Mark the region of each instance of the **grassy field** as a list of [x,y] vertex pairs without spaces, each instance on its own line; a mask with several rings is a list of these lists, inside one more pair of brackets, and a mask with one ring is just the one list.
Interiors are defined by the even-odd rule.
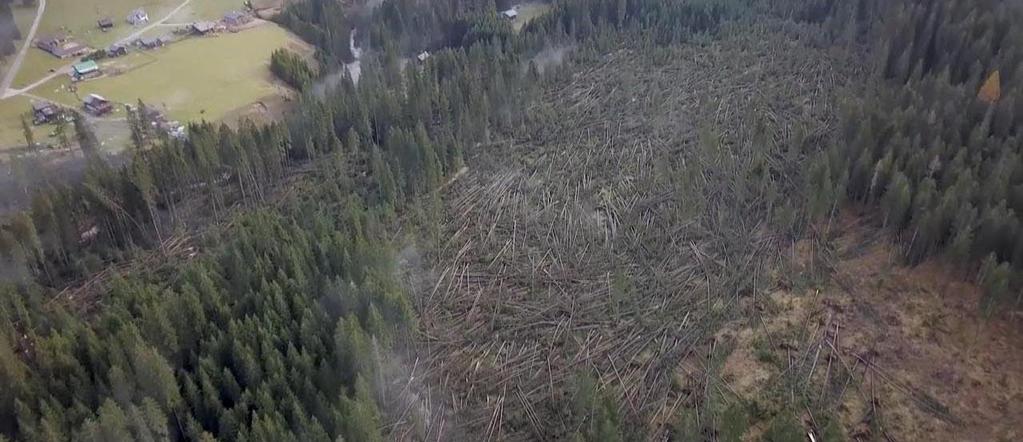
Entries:
[[[48,5],[37,33],[37,37],[60,31],[68,32],[81,41],[95,48],[104,48],[139,29],[126,23],[126,16],[131,10],[141,7],[148,13],[152,21],[159,20],[181,4],[183,0],[48,0]],[[166,26],[158,26],[145,35],[150,36],[171,33],[176,25],[186,24],[199,20],[219,19],[226,11],[243,8],[243,0],[193,0],[168,20]],[[68,64],[69,60],[59,60],[38,50],[30,49],[12,86],[23,87],[37,80],[51,69]],[[23,32],[27,33],[34,15],[35,8],[15,8],[15,18]],[[101,32],[96,25],[97,19],[109,16],[116,25],[110,32]]]
[[[182,121],[195,120],[218,120],[229,112],[269,96],[278,94],[281,90],[274,82],[268,67],[270,53],[275,49],[296,44],[297,38],[275,25],[265,25],[234,34],[228,33],[216,37],[187,39],[158,50],[138,53],[105,62],[102,67],[107,71],[122,70],[120,75],[110,75],[78,84],[78,97],[94,92],[119,103],[133,103],[140,98],[147,103],[164,108],[172,118]],[[69,79],[58,78],[37,89],[34,93],[56,101],[77,103],[79,98],[67,88]]]
[[244,9],[244,0],[193,0],[190,4],[169,19],[167,23],[189,23],[200,20],[208,20],[221,18],[225,13],[234,10],[240,10]]

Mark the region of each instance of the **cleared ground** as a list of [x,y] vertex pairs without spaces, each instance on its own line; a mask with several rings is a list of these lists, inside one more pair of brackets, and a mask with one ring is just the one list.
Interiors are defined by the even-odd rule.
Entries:
[[824,133],[833,124],[837,87],[850,79],[849,66],[810,46],[789,50],[787,37],[771,32],[759,31],[710,44],[649,48],[623,44],[608,54],[580,61],[575,74],[548,85],[516,137],[467,151],[468,171],[445,191],[446,220],[434,266],[423,271],[428,282],[415,286],[431,380],[450,399],[455,421],[471,434],[486,434],[497,440],[568,440],[573,433],[569,392],[578,373],[591,371],[619,405],[624,420],[647,431],[648,440],[666,440],[672,425],[684,411],[712,414],[718,405],[742,402],[716,380],[719,371],[712,361],[723,353],[712,337],[739,314],[736,304],[772,286],[771,272],[791,240],[783,233],[789,211],[797,210],[805,188],[795,170],[806,160],[796,149],[807,134]]
[[856,214],[845,214],[834,221],[824,241],[803,240],[790,249],[791,265],[776,274],[779,283],[764,295],[741,304],[747,319],[726,325],[715,339],[733,349],[723,365],[722,379],[737,395],[765,407],[795,397],[815,405],[798,414],[807,422],[828,413],[839,417],[848,440],[925,440],[939,434],[937,440],[974,441],[1008,441],[1023,438],[1023,428],[1017,417],[1023,415],[1023,380],[1018,375],[1023,367],[1023,338],[1018,319],[1001,314],[989,319],[981,316],[979,308],[981,291],[959,270],[933,259],[912,269],[900,264],[899,251],[875,228],[876,222]]

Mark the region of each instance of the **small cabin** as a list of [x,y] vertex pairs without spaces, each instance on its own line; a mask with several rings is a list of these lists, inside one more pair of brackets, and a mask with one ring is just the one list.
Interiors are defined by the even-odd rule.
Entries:
[[60,107],[49,101],[32,101],[33,123],[37,125],[53,122],[60,116],[61,112]]
[[71,76],[74,81],[79,81],[90,78],[94,78],[102,74],[98,64],[94,61],[91,60],[75,64],[72,67]]
[[101,116],[111,112],[113,109],[113,105],[110,101],[99,95],[95,94],[89,94],[85,99],[83,103],[84,110],[90,114],[96,116]]
[[126,19],[128,23],[134,26],[145,24],[149,22],[149,17],[145,10],[141,8],[139,8],[130,12]]
[[421,63],[425,62],[426,60],[430,58],[431,54],[427,51],[423,51],[416,56],[416,59]]
[[502,17],[509,20],[515,20],[518,16],[518,11],[513,8],[514,9],[509,9],[501,12]]
[[105,32],[114,27],[114,23],[112,19],[108,17],[104,17],[97,21],[97,25],[99,29]]

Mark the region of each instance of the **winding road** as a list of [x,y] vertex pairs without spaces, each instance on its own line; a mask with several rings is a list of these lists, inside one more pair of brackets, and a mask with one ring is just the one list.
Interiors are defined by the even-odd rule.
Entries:
[[7,98],[14,95],[9,94],[9,89],[29,48],[31,48],[36,33],[46,8],[46,0],[40,0],[36,15],[22,46],[0,84],[0,91],[2,91],[0,98]]
[[[10,86],[28,49],[32,46],[32,42],[46,5],[46,0],[41,0],[35,19],[23,46],[19,52],[16,59],[0,84],[0,90],[3,90],[0,100],[23,94],[49,81],[58,76],[69,73],[74,63],[70,63],[57,69],[40,79],[21,89],[11,89]],[[144,27],[137,30],[128,36],[119,40],[120,43],[127,43],[132,41],[148,31],[163,24],[189,4],[192,0],[185,0],[159,20],[151,23]]]

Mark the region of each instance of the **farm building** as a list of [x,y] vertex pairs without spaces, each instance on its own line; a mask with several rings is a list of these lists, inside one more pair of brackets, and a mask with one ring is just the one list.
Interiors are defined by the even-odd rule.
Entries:
[[248,23],[252,20],[251,16],[244,12],[238,11],[231,11],[224,15],[223,21],[225,25],[230,26],[240,26],[244,25]]
[[109,17],[105,17],[98,20],[97,25],[101,30],[106,31],[113,28],[114,24],[113,20]]
[[127,45],[122,43],[117,43],[108,47],[106,51],[108,57],[118,57],[122,56],[127,55],[128,51]]
[[421,63],[426,61],[426,60],[430,58],[431,54],[427,51],[423,51],[416,56],[417,60]]
[[36,46],[54,56],[63,59],[83,55],[90,50],[87,46],[72,39],[67,34],[55,34],[42,37],[36,40]]
[[148,37],[137,40],[137,45],[145,49],[154,49],[165,46],[170,41],[170,37],[163,36],[161,37]]
[[205,35],[215,33],[218,29],[217,23],[209,21],[199,21],[201,22],[196,22],[191,25],[192,32],[199,35]]
[[85,79],[97,77],[102,73],[97,63],[91,60],[75,64],[72,67],[71,76],[74,81],[80,81]]
[[501,14],[505,19],[512,20],[516,19],[518,15],[518,12],[513,8],[514,9],[509,9],[502,12],[501,13]]
[[144,24],[149,22],[149,17],[143,8],[139,8],[130,12],[126,19],[128,23],[134,26]]
[[113,105],[110,101],[99,95],[95,94],[89,94],[85,99],[83,105],[85,111],[94,116],[101,116],[113,111]]
[[60,107],[51,102],[45,101],[35,101],[32,103],[33,123],[37,125],[51,122],[57,119],[61,112]]

